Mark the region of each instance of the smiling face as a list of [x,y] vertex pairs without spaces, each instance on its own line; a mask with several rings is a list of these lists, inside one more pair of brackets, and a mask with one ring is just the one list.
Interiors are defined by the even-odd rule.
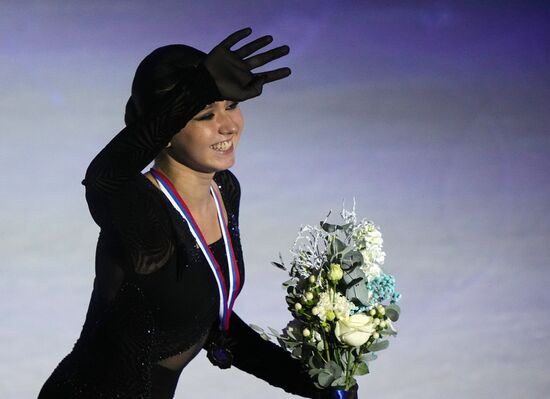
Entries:
[[235,161],[235,152],[244,124],[243,118],[237,102],[227,101],[218,101],[209,105],[193,117],[180,132],[173,136],[170,147],[166,148],[166,153],[180,163],[196,171],[207,173],[213,173],[231,168]]

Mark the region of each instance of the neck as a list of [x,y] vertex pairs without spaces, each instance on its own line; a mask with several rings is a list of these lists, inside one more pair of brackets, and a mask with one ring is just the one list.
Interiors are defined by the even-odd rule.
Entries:
[[198,172],[175,160],[170,156],[163,152],[155,161],[154,168],[160,171],[169,179],[185,202],[190,209],[200,212],[207,210],[211,203],[210,187],[215,173]]

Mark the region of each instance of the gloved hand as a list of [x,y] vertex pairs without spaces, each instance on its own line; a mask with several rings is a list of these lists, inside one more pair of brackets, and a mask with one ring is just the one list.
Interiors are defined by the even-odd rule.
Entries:
[[289,53],[289,47],[285,45],[251,56],[256,52],[272,42],[272,37],[268,35],[254,40],[234,51],[230,48],[252,33],[251,28],[245,28],[231,34],[211,51],[203,61],[204,66],[214,80],[219,92],[219,100],[243,101],[260,95],[264,84],[288,77],[291,72],[290,68],[283,68],[252,74],[252,70],[268,63]]

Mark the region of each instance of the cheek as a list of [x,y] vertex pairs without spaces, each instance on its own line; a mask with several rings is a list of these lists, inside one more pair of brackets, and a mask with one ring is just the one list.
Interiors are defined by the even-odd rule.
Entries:
[[240,111],[239,109],[237,114],[234,120],[235,125],[238,127],[238,131],[239,133],[236,138],[236,142],[238,142],[243,132],[244,126],[244,120]]
[[233,119],[233,122],[238,126],[240,133],[244,127],[244,119],[241,111],[238,107],[235,111],[235,115]]

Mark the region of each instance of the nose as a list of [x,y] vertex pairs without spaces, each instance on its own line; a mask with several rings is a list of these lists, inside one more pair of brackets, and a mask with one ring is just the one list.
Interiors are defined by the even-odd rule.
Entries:
[[220,114],[219,125],[218,130],[220,134],[228,135],[229,134],[234,134],[238,133],[238,131],[239,127],[237,122],[231,117],[228,112],[223,112]]

